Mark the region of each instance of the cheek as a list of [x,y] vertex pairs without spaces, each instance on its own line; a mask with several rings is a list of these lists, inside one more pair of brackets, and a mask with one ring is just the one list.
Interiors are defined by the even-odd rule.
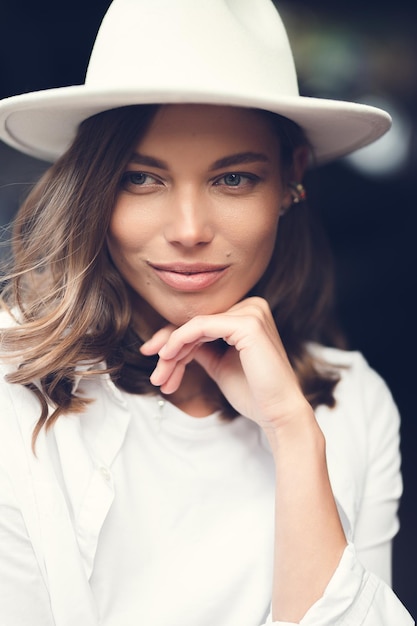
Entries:
[[264,233],[263,237],[260,238],[258,247],[254,252],[254,269],[256,273],[254,282],[257,282],[262,276],[267,269],[272,258],[276,242],[277,224],[275,224],[269,231]]
[[109,231],[107,235],[107,247],[110,255],[112,259],[116,266],[123,264],[123,260],[126,254],[129,249],[129,243],[120,231],[114,229],[110,227]]
[[116,206],[110,221],[109,229],[107,237],[107,243],[109,251],[114,260],[117,259],[122,260],[130,254],[136,252],[143,242],[150,238],[146,230],[143,218],[139,216],[137,211],[129,210],[129,207],[120,207]]
[[241,249],[246,249],[248,261],[252,258],[253,262],[259,267],[261,265],[267,266],[271,257],[274,247],[278,228],[279,216],[270,212],[267,219],[258,219],[251,224],[247,224],[243,233],[241,230],[239,240]]

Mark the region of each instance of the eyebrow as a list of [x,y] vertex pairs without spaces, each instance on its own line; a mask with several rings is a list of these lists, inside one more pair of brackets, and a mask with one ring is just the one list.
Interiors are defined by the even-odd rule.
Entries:
[[134,163],[140,165],[142,165],[159,168],[159,169],[168,170],[169,168],[167,163],[159,159],[149,156],[134,152],[131,156],[129,160],[130,163]]
[[239,153],[222,158],[214,162],[210,168],[210,171],[212,171],[226,167],[248,163],[259,162],[268,162],[269,158],[263,153],[253,152],[249,151],[247,152]]
[[[259,162],[268,162],[269,160],[268,156],[263,153],[248,151],[227,156],[217,160],[210,166],[209,171],[214,171],[226,167],[248,163]],[[153,167],[164,170],[168,170],[169,168],[168,164],[164,161],[151,156],[145,155],[135,152],[130,157],[129,162],[142,165]]]

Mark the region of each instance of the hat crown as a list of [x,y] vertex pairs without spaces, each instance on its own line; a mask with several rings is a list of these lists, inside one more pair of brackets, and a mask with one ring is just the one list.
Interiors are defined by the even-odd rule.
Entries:
[[211,92],[229,94],[246,97],[249,90],[265,97],[298,96],[297,80],[293,57],[284,25],[271,0],[114,0],[103,20],[94,45],[87,72],[86,85],[103,88],[141,89],[143,93],[152,92],[155,102],[155,92],[163,83],[165,95],[170,90],[175,100],[175,93],[183,94],[188,90],[201,95],[207,101]]
[[23,152],[48,160],[54,160],[70,146],[80,124],[86,119],[100,112],[119,107],[144,104],[195,103],[251,107],[266,110],[290,118],[303,129],[315,154],[316,162],[323,162],[344,155],[368,144],[386,132],[390,125],[390,117],[386,112],[361,104],[300,96],[292,53],[285,28],[272,0],[114,0],[104,18],[96,39],[84,84],[14,96],[0,102],[0,138]]

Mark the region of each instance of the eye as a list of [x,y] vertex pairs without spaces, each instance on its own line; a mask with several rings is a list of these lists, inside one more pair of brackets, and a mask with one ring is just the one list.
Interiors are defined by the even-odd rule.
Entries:
[[134,185],[143,186],[146,184],[152,184],[156,182],[155,178],[143,172],[135,171],[130,172],[125,172],[122,178],[122,183],[126,184],[130,184]]
[[229,173],[223,177],[223,179],[226,185],[231,186],[239,186],[241,182],[242,178],[240,174],[233,173]]
[[137,192],[142,189],[152,187],[160,184],[160,182],[154,177],[144,172],[138,171],[128,171],[123,174],[121,181],[121,188],[125,190],[130,191]]
[[149,176],[145,174],[142,172],[133,172],[127,174],[127,178],[130,183],[137,185],[141,185],[145,184],[145,183],[149,177]]
[[230,173],[225,174],[216,180],[214,184],[217,186],[224,186],[230,188],[246,188],[255,185],[258,180],[259,182],[259,177],[253,174],[233,172],[228,172]]

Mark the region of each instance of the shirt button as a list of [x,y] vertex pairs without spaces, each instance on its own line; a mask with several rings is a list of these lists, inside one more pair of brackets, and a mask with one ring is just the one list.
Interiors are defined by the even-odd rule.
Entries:
[[100,466],[99,470],[102,476],[107,482],[110,481],[111,477],[111,474],[108,468],[104,466]]

